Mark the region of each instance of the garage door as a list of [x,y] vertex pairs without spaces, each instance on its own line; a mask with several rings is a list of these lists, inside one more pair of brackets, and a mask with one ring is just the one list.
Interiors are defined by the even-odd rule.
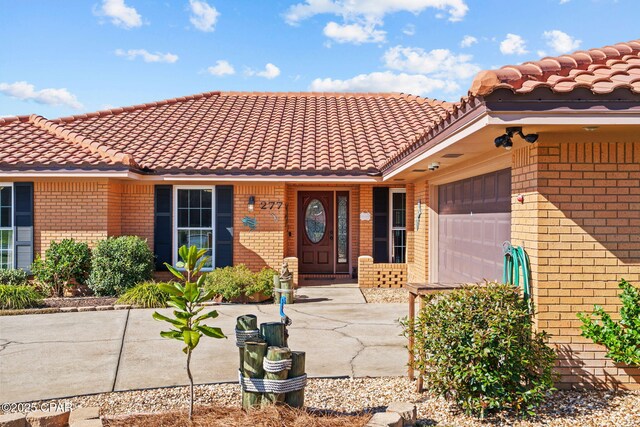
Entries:
[[438,193],[438,283],[466,283],[501,279],[503,262],[502,242],[510,240],[511,206],[511,169],[503,170],[462,180],[439,186]]

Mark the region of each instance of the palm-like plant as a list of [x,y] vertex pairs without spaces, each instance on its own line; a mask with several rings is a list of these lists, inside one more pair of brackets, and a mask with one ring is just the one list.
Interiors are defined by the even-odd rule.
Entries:
[[[201,304],[212,299],[216,295],[212,292],[205,292],[203,288],[204,275],[200,275],[197,279],[193,281],[210,259],[206,254],[205,248],[198,250],[196,246],[187,247],[183,245],[179,250],[179,255],[182,261],[177,263],[176,268],[165,262],[165,266],[183,283],[175,283],[159,284],[158,287],[170,295],[168,305],[174,307],[173,317],[167,317],[155,311],[153,315],[154,319],[170,323],[173,327],[168,331],[163,331],[159,334],[165,338],[178,340],[184,342],[183,352],[187,355],[187,372],[190,384],[190,396],[189,419],[193,418],[194,390],[194,384],[190,366],[192,352],[197,346],[202,336],[206,336],[214,338],[226,338],[220,328],[208,326],[202,323],[206,320],[216,318],[219,314],[214,310],[204,314],[199,314],[205,309]],[[178,270],[177,268],[184,269],[184,273]]]

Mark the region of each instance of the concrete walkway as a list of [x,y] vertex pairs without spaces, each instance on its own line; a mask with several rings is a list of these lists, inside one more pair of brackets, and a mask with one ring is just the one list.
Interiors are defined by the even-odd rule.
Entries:
[[[95,393],[186,384],[185,357],[178,342],[161,338],[158,333],[169,325],[152,319],[153,310],[137,309],[118,311],[64,313],[0,317],[0,402],[16,402]],[[307,352],[307,373],[312,377],[355,376],[400,376],[406,373],[406,339],[400,336],[401,330],[396,320],[407,315],[405,304],[366,304],[359,290],[351,285],[341,286],[304,287],[298,291],[296,304],[287,306],[286,311],[293,323],[289,330],[289,347]],[[279,321],[278,307],[274,305],[222,305],[213,307],[221,316],[208,323],[222,328],[229,338],[225,340],[203,339],[194,354],[192,368],[196,383],[228,382],[237,380],[238,353],[233,334],[236,317],[243,314],[257,314],[259,322]]]

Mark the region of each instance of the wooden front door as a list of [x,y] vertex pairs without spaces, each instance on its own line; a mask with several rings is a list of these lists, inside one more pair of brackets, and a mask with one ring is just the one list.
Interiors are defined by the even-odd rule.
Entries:
[[330,191],[309,191],[298,193],[298,249],[300,268],[300,273],[334,273],[334,193]]

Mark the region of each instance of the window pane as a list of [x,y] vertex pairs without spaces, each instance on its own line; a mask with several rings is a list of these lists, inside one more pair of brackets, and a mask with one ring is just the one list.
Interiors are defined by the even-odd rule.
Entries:
[[307,236],[312,243],[318,243],[323,239],[326,228],[326,214],[324,206],[318,199],[313,199],[307,206],[305,214],[305,229]]
[[188,208],[189,205],[188,200],[188,190],[179,189],[178,192],[178,207],[181,208]]
[[406,193],[393,193],[392,202],[392,227],[406,227]]
[[[207,249],[206,256],[211,257],[212,255],[212,239],[213,235],[211,230],[178,230],[178,248],[183,245],[189,246],[195,245],[199,249]],[[212,267],[212,261],[210,260],[203,266],[208,267]]]
[[179,208],[178,211],[178,219],[177,224],[178,222],[178,227],[187,227],[188,225],[188,209],[184,208]]
[[13,268],[13,247],[12,243],[13,237],[13,230],[0,230],[0,269],[9,269]]
[[402,263],[406,262],[406,230],[394,230],[392,237],[393,240],[392,245],[392,262],[397,263]]
[[189,227],[194,228],[201,227],[200,214],[200,210],[193,207],[189,209]]
[[348,263],[348,198],[345,196],[338,196],[337,225],[337,251],[338,255],[337,260],[338,263]]
[[12,227],[12,219],[11,215],[12,207],[11,209],[12,195],[12,187],[8,186],[4,187],[0,190],[0,227]]
[[201,225],[203,228],[206,227],[212,227],[212,210],[210,209],[205,208],[201,210]]
[[198,208],[200,207],[201,199],[201,194],[202,190],[188,190],[189,192],[189,207],[192,208]]
[[210,209],[212,202],[212,190],[210,189],[204,189],[206,190],[202,190],[201,199],[201,206],[205,208],[209,207]]

